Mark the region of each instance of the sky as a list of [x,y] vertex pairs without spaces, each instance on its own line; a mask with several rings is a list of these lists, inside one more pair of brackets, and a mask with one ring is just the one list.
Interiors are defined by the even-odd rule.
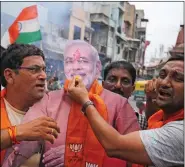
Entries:
[[149,21],[147,25],[147,29],[146,40],[148,40],[151,42],[146,51],[146,56],[145,54],[146,62],[150,60],[151,57],[154,57],[155,53],[157,53],[157,58],[160,45],[161,44],[165,45],[164,46],[165,51],[167,51],[168,47],[171,47],[175,45],[178,33],[180,29],[180,25],[183,24],[183,2],[130,2],[130,4],[134,4],[137,10],[138,9],[143,9],[145,14],[145,18],[149,19]]

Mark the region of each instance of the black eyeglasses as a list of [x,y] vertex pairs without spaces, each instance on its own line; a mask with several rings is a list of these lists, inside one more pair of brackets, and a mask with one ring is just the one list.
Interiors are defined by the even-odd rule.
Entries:
[[17,69],[25,69],[29,71],[34,74],[37,74],[42,72],[42,71],[46,72],[46,67],[44,66],[38,66],[24,67],[22,66]]
[[[104,81],[106,82],[110,85],[114,86],[115,85],[117,84],[118,80],[118,79],[114,77],[109,77],[111,78],[108,78]],[[128,86],[132,85],[132,81],[128,79],[122,79],[120,84],[122,85],[120,86]]]

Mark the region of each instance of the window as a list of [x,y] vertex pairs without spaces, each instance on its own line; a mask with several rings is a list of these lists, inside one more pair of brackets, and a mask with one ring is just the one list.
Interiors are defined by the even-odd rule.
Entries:
[[101,46],[100,51],[100,52],[105,54],[106,52],[106,47],[105,46]]
[[117,49],[117,54],[120,54],[120,46],[118,46]]
[[128,51],[125,51],[124,54],[123,59],[127,60],[128,58]]
[[117,28],[117,32],[121,33],[121,26],[120,26],[118,27]]
[[81,37],[81,28],[77,26],[74,26],[74,34],[73,38],[74,40],[82,38]]
[[130,51],[129,62],[134,62],[135,60],[135,58],[131,53]]

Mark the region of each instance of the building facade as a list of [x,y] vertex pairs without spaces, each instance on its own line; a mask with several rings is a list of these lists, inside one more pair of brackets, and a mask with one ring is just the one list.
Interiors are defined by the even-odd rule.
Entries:
[[130,5],[129,2],[125,2],[125,6],[124,23],[124,30],[127,38],[126,46],[125,44],[124,50],[123,59],[127,61],[132,63],[135,68],[136,66],[136,56],[139,48],[140,42],[140,40],[135,38],[135,24],[136,10],[134,5]]
[[138,51],[136,55],[136,61],[135,59],[137,74],[138,76],[142,76],[145,69],[144,63],[145,61],[145,52],[147,48],[147,46],[151,43],[148,41],[146,41],[146,35],[147,23],[149,20],[145,18],[144,10],[136,10],[135,25],[135,38],[139,39],[140,41],[139,47]]
[[[41,25],[42,40],[34,43],[44,51],[46,58],[48,76],[58,75],[59,77],[63,78],[63,57],[65,45],[68,40],[77,39],[85,40],[93,45],[97,49],[103,66],[105,66],[108,62],[112,61],[125,59],[125,60],[133,63],[136,68],[142,68],[144,60],[144,55],[146,27],[142,27],[142,19],[144,19],[144,11],[140,11],[136,10],[134,5],[131,5],[127,2],[119,2],[115,1],[116,2],[45,2],[1,2],[2,6],[1,15],[1,35],[5,32],[15,19],[23,8],[31,5],[36,4],[39,9],[38,12]],[[13,7],[12,11],[9,7]],[[10,13],[14,11],[17,12]]]
[[90,15],[91,27],[94,30],[92,34],[91,44],[97,49],[104,66],[107,62],[122,59],[125,41],[126,40],[125,35],[123,31],[123,25],[124,6],[124,2],[84,2],[84,10],[88,12]]

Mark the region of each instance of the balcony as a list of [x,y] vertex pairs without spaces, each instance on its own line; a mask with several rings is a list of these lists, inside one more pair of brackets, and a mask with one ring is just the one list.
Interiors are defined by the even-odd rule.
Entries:
[[146,27],[137,27],[136,30],[136,32],[141,32],[146,33]]
[[92,7],[92,8],[90,12],[92,14],[103,14],[108,17],[109,17],[111,8],[110,9],[110,5],[105,5],[107,4],[101,5],[97,4],[93,6]]
[[90,18],[91,22],[95,22],[102,23],[106,25],[109,25],[109,19],[105,14],[101,13],[92,13],[94,14],[90,14]]
[[131,42],[131,48],[138,49],[139,48],[139,44],[141,43],[135,42]]

